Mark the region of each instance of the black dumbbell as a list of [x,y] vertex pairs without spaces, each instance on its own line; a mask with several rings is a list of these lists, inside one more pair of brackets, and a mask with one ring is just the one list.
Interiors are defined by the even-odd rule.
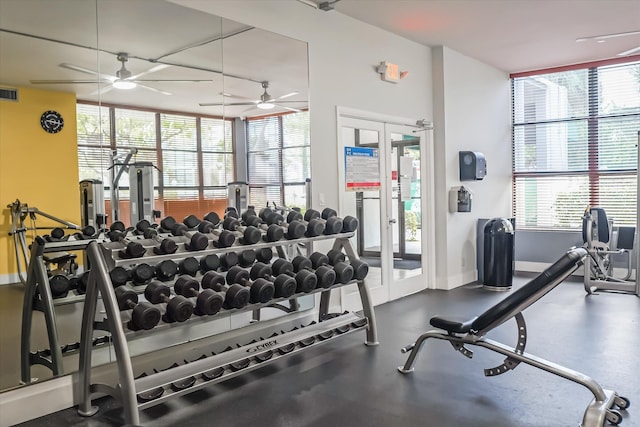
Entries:
[[63,229],[59,227],[54,227],[51,231],[49,236],[51,241],[61,241],[65,239],[65,234],[64,229]]
[[280,214],[276,212],[272,212],[267,218],[267,223],[271,225],[276,225],[282,228],[284,232],[284,236],[288,239],[298,239],[304,237],[306,233],[306,229],[305,225],[300,221],[296,219],[289,220],[285,221],[285,218]]
[[84,227],[83,227],[79,233],[73,233],[77,240],[81,240],[98,237],[97,236],[97,231],[94,226],[88,225]]
[[317,278],[318,283],[317,287],[324,288],[330,287],[336,283],[336,274],[333,268],[323,265],[314,270],[311,262],[308,257],[300,256],[296,256],[291,262],[294,271],[299,273],[301,271],[309,271],[314,273]]
[[109,231],[114,231],[125,232],[126,228],[125,224],[121,221],[114,221],[110,226]]
[[149,227],[144,230],[143,235],[145,239],[150,239],[160,244],[153,248],[153,252],[158,255],[172,254],[176,252],[178,248],[177,242],[168,237],[159,237],[158,232],[155,228]]
[[224,300],[223,307],[226,309],[240,309],[244,307],[249,303],[250,297],[250,293],[248,289],[239,284],[225,284],[225,277],[222,275],[212,270],[205,273],[201,280],[201,286],[205,289],[211,289],[215,291],[224,292]]
[[[263,239],[268,242],[273,242],[281,240],[285,235],[285,228],[281,227],[277,224],[271,224],[265,223],[274,212],[269,209],[265,211],[264,215],[266,219],[264,221],[260,216],[252,215],[253,211],[248,211],[243,214],[243,221],[246,225],[255,227],[265,232]],[[291,232],[294,233],[295,228],[292,228]]]
[[[341,219],[343,223],[342,232],[352,232],[357,230],[359,224],[358,219],[352,216],[348,215]],[[332,217],[338,217],[337,213],[334,209],[328,208],[324,208],[321,214],[321,217],[326,220]]]
[[267,264],[270,263],[270,262],[273,257],[273,250],[270,246],[265,248],[255,249],[256,256],[256,260],[263,263]]
[[252,250],[246,250],[242,252],[241,252],[239,256],[239,259],[238,264],[243,267],[249,267],[253,265],[253,264],[256,260],[256,254],[257,253]]
[[236,283],[248,287],[250,291],[250,303],[265,303],[269,301],[273,298],[275,291],[274,284],[263,278],[259,278],[254,281],[250,281],[250,276],[248,271],[238,266],[233,266],[228,270],[226,277],[227,284],[232,284]]
[[116,287],[124,285],[130,280],[137,285],[145,284],[154,277],[154,268],[145,263],[139,263],[130,271],[128,271],[124,268],[118,266],[111,270],[109,274],[111,279],[112,285]]
[[228,270],[232,267],[238,265],[240,261],[240,259],[237,254],[237,253],[231,251],[225,253],[220,256],[220,266],[223,271],[227,271]]
[[166,303],[166,310],[163,319],[166,323],[181,322],[186,321],[193,313],[193,306],[189,300],[182,296],[177,295],[172,298],[170,288],[162,283],[157,281],[153,281],[147,285],[144,292],[145,298],[153,304]]
[[[296,285],[295,292],[310,292],[318,286],[318,278],[311,272],[304,270],[299,273],[295,273],[293,270],[293,266],[288,260],[281,258],[279,258],[274,261],[272,265],[257,263],[255,269],[251,268],[251,276],[260,274],[269,279],[272,271],[276,278],[288,277],[294,280]],[[268,271],[268,277],[263,275]]]
[[134,234],[139,235],[143,235],[146,230],[151,227],[152,227],[151,223],[147,220],[145,219],[141,219],[143,220],[138,221],[135,226],[133,230]]
[[249,272],[249,276],[252,280],[256,280],[262,278],[271,282],[274,284],[274,296],[279,298],[280,297],[287,298],[296,293],[298,286],[296,279],[291,275],[274,272],[269,263],[258,262],[253,265]]
[[181,274],[185,274],[191,276],[195,276],[200,268],[200,264],[195,257],[188,257],[179,261],[178,266],[178,270]]
[[209,244],[209,239],[202,233],[198,231],[191,231],[185,224],[181,223],[176,223],[170,232],[175,236],[183,236],[189,238],[189,242],[185,246],[188,250],[193,251],[199,251],[203,250],[207,248]]
[[167,216],[160,221],[160,227],[161,231],[166,233],[170,233],[173,227],[174,227],[177,222],[174,217],[170,216]]
[[89,269],[80,276],[80,280],[78,283],[77,289],[76,289],[78,294],[85,294],[88,285],[90,273]]
[[70,280],[67,276],[60,274],[55,274],[48,278],[50,291],[53,298],[62,298],[67,296],[69,290],[71,285]]
[[[366,262],[359,259],[355,259],[349,258],[349,263],[352,267],[354,271],[353,275],[353,279],[362,280],[367,276],[369,270],[369,266]],[[346,258],[344,253],[340,250],[332,249],[327,254],[330,264],[334,265],[338,262],[346,262]]]
[[299,211],[294,209],[289,212],[287,216],[287,222],[297,221],[306,226],[305,236],[310,237],[314,237],[319,236],[323,234],[325,230],[325,224],[321,220],[314,218],[307,221]]
[[340,283],[345,284],[352,280],[354,273],[353,267],[348,263],[344,261],[340,261],[339,258],[330,258],[326,255],[319,252],[313,252],[309,258],[314,269],[318,269],[319,267],[324,265],[333,268],[336,274],[336,283]]
[[109,239],[114,242],[119,242],[125,245],[125,249],[119,251],[120,257],[123,258],[139,258],[145,255],[146,251],[143,245],[137,242],[126,239],[126,231],[113,230],[108,233]]
[[[234,233],[228,230],[221,230],[217,229],[217,225],[219,224],[219,220],[217,223],[206,220],[204,220],[199,223],[197,227],[198,231],[207,235],[210,236],[213,241],[214,246],[220,248],[224,248],[231,247],[235,241],[236,237]],[[214,216],[218,215],[214,213],[211,213],[207,216],[215,221]]]
[[321,217],[321,213],[313,209],[308,209],[304,215],[304,220],[307,221],[314,219],[324,222],[324,234],[329,235],[341,233],[343,228],[343,223],[342,219],[336,216],[329,217],[328,219],[324,219]]
[[155,266],[156,277],[161,281],[169,281],[173,279],[177,273],[178,269],[178,265],[174,261],[170,260],[164,260],[159,263]]
[[132,309],[131,318],[127,325],[130,330],[149,330],[155,327],[159,322],[161,318],[161,313],[158,308],[147,302],[139,302],[136,292],[124,286],[115,287],[115,295],[120,310]]
[[217,271],[220,266],[220,260],[217,254],[210,254],[201,258],[199,262],[200,268],[201,271],[206,273],[208,271]]
[[130,274],[132,282],[136,285],[142,285],[147,283],[153,278],[154,272],[154,268],[149,265],[145,263],[139,263],[131,270]]
[[118,266],[113,268],[109,273],[112,284],[114,288],[124,285],[130,280],[130,273],[123,267]]
[[199,282],[189,275],[180,275],[174,284],[174,291],[179,295],[186,297],[197,297],[194,313],[201,316],[204,315],[214,315],[218,313],[222,307],[224,302],[223,294],[210,289],[205,289],[201,292],[199,292],[200,286]]
[[259,218],[263,220],[265,223],[269,215],[276,211],[267,205],[266,207],[261,209],[258,214]]
[[258,215],[255,210],[255,206],[249,205],[246,210],[242,213],[241,217],[242,221],[246,226],[247,223],[249,218],[253,217]]
[[244,244],[254,244],[260,241],[262,234],[259,229],[251,225],[247,226],[243,226],[237,218],[231,216],[227,216],[222,223],[222,227],[226,230],[241,233],[242,237],[240,238],[240,242]]

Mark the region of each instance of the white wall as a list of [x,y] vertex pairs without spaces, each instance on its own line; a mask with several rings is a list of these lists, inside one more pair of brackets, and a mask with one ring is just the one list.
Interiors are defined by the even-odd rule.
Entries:
[[[309,79],[311,134],[311,163],[313,190],[313,206],[320,206],[320,192],[324,195],[327,206],[338,207],[338,168],[342,163],[337,156],[336,105],[400,117],[432,119],[431,70],[431,53],[429,48],[333,11],[325,12],[292,0],[171,0],[175,3],[197,9],[307,42],[309,47]],[[398,84],[383,82],[373,68],[383,59],[400,65],[401,70],[408,70],[410,74]]]
[[[436,169],[436,244],[438,251],[437,288],[450,289],[472,281],[476,279],[476,219],[511,215],[511,148],[510,113],[510,84],[508,74],[445,47],[433,47],[434,103],[434,134]],[[479,151],[485,154],[487,161],[487,176],[481,181],[459,181],[458,151]],[[448,190],[461,185],[469,189],[473,193],[472,213],[448,213]]]

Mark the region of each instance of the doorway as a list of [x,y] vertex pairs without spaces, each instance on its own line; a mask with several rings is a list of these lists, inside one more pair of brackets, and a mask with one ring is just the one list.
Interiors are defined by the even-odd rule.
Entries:
[[[391,182],[392,202],[391,207],[393,250],[394,263],[403,266],[407,269],[413,269],[421,267],[421,224],[420,163],[421,155],[420,138],[412,135],[392,134],[392,138],[400,138],[391,140],[392,151],[390,160],[391,168]],[[379,214],[374,212],[379,207],[380,191],[361,191],[356,193],[357,217],[359,221],[358,252],[361,257],[370,258],[380,258],[381,252],[379,235],[375,233],[366,233],[364,229],[369,228],[369,222],[376,223],[379,219]],[[379,148],[379,142],[360,142],[360,135],[363,129],[354,129],[354,135],[355,145]],[[403,263],[397,262],[403,260],[412,262]]]
[[[339,152],[345,155],[344,164],[347,169],[346,153],[352,148],[373,150],[378,156],[378,186],[368,183],[354,190],[348,184],[345,170],[341,170],[341,185],[343,189],[340,211],[344,215],[355,215],[360,223],[353,242],[360,257],[370,263],[370,273],[366,281],[374,304],[386,302],[426,288],[435,282],[434,271],[433,225],[432,203],[426,203],[433,197],[432,180],[424,179],[433,171],[430,138],[430,131],[415,125],[411,120],[397,120],[361,112],[355,113],[351,110],[339,109],[338,115],[339,131]],[[343,306],[347,309],[357,308],[356,293],[344,290]]]

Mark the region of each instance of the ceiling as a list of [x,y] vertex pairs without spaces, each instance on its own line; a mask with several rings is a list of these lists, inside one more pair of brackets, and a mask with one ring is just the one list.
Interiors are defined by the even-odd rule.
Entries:
[[[336,11],[428,46],[444,45],[465,55],[510,73],[542,69],[618,57],[619,53],[640,47],[640,0],[340,0],[332,3]],[[636,34],[614,37],[576,42],[576,38],[625,33],[636,32]],[[383,58],[392,62],[394,58]]]
[[[108,0],[88,1],[66,0],[0,0],[0,83],[6,86],[22,86],[77,93],[77,99],[228,117],[246,117],[290,110],[277,107],[273,110],[259,110],[253,105],[230,106],[231,102],[244,102],[248,99],[223,97],[222,92],[257,101],[263,91],[261,81],[269,81],[268,93],[274,97],[299,92],[286,98],[288,108],[307,108],[308,54],[306,43],[161,0]],[[428,46],[443,45],[507,72],[527,71],[617,57],[618,53],[640,46],[640,34],[606,38],[603,44],[594,39],[576,43],[577,38],[636,31],[640,32],[640,0],[332,0],[335,10],[321,13],[342,13]],[[134,75],[145,73],[140,79],[155,80],[141,83],[156,90],[140,87],[127,91],[112,89],[109,79],[95,84],[97,76],[81,70],[95,71],[103,76],[115,76],[121,64],[117,59],[117,52],[127,52],[130,58],[125,66]],[[34,80],[93,80],[95,82],[79,84],[33,84]],[[318,4],[321,0],[297,0],[308,5]],[[225,106],[203,106],[199,104],[223,102]],[[159,81],[175,80],[201,80],[194,82]]]
[[[255,116],[290,110],[280,106],[270,110],[258,110],[253,101],[258,100],[263,92],[262,81],[269,81],[268,92],[273,97],[299,92],[283,100],[289,108],[307,108],[308,56],[306,43],[171,3],[157,0],[107,0],[89,1],[67,0],[0,0],[0,83],[4,86],[22,86],[76,93],[77,99],[99,102],[230,117]],[[125,66],[134,76],[143,73],[140,79],[147,80],[131,90],[113,89],[111,82],[122,65],[117,58],[119,52],[126,52],[130,56]],[[53,80],[83,80],[87,83],[67,83],[41,82]],[[224,103],[224,106],[201,106],[200,103]],[[222,92],[247,98],[223,97]],[[253,105],[231,106],[234,101]]]

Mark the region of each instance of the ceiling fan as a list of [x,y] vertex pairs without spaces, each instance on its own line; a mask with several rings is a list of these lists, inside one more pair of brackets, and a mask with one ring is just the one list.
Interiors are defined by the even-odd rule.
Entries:
[[224,93],[220,93],[226,97],[230,97],[245,100],[244,102],[220,103],[200,103],[199,106],[253,106],[246,111],[256,108],[264,110],[269,110],[278,107],[289,110],[298,112],[302,111],[300,109],[289,107],[281,104],[288,103],[304,103],[307,101],[281,101],[284,99],[298,94],[300,93],[295,91],[278,97],[272,97],[268,92],[269,82],[264,80],[261,84],[264,91],[258,100],[241,96]]
[[121,68],[115,72],[115,76],[106,74],[68,63],[63,63],[59,64],[60,67],[93,75],[98,77],[98,79],[90,80],[31,80],[31,84],[96,84],[101,83],[110,85],[100,89],[100,93],[104,93],[114,89],[130,90],[138,87],[166,95],[171,95],[171,93],[143,84],[147,82],[206,82],[212,80],[196,80],[192,79],[188,80],[178,79],[141,79],[142,76],[167,68],[170,65],[160,64],[133,76],[131,71],[127,69],[125,65],[129,58],[128,53],[121,52],[117,54],[117,59],[121,64]]

